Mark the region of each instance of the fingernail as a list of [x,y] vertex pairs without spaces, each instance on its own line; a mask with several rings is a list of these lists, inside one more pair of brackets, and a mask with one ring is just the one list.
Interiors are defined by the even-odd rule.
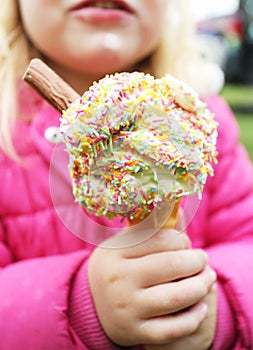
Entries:
[[200,306],[200,312],[203,317],[207,315],[208,311],[208,305],[205,303],[200,303],[199,308]]
[[217,276],[216,272],[212,269],[210,269],[210,275],[213,281],[216,281],[217,277]]
[[216,281],[217,277],[217,275],[215,271],[209,266],[208,266],[205,268],[206,270],[209,274],[212,280],[212,281]]

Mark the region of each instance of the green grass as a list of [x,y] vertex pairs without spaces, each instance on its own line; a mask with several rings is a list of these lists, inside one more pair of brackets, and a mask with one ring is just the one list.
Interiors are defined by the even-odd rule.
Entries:
[[237,107],[238,106],[242,106],[250,104],[253,106],[253,86],[237,85],[225,85],[221,93],[224,98],[233,106]]
[[239,123],[241,131],[241,142],[243,143],[247,150],[252,161],[253,161],[253,113],[251,116],[247,116],[243,115],[237,113],[237,119]]
[[240,126],[241,132],[241,142],[246,148],[252,161],[253,161],[253,86],[249,87],[250,86],[230,85],[226,85],[222,91],[221,94],[227,101],[231,107],[237,119]]

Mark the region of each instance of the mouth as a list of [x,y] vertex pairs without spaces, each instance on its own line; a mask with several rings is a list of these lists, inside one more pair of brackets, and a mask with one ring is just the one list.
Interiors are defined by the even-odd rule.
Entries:
[[98,8],[104,10],[118,10],[125,11],[129,13],[133,13],[134,12],[133,10],[125,1],[121,0],[110,1],[108,0],[102,0],[98,1],[92,0],[84,0],[75,5],[69,10],[74,11],[75,11],[83,9],[94,8]]

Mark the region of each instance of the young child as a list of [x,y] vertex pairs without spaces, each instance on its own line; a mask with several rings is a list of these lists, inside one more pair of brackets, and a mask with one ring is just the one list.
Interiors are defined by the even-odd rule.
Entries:
[[[54,175],[52,191],[59,193],[57,203],[52,201],[50,190],[50,162],[54,154],[54,128],[58,126],[60,115],[25,84],[21,78],[31,58],[40,56],[81,95],[91,83],[109,73],[140,70],[158,76],[170,73],[186,81],[201,93],[209,84],[207,66],[200,58],[193,44],[194,28],[190,19],[191,15],[186,0],[134,0],[112,1],[46,0],[4,0],[1,5],[0,30],[1,37],[0,96],[0,181],[1,185],[0,208],[0,318],[1,350],[55,350],[114,349],[126,347],[161,350],[253,349],[252,259],[253,235],[253,186],[252,167],[244,150],[238,143],[238,127],[230,110],[220,97],[213,95],[205,98],[209,108],[215,113],[219,122],[219,137],[218,141],[219,163],[215,168],[215,177],[208,179],[199,208],[186,229],[187,234],[175,230],[163,229],[152,237],[131,247],[109,249],[91,244],[75,236],[63,219],[68,216],[72,222],[76,222],[76,206],[70,196],[64,194],[72,189],[62,173],[62,164],[52,164]],[[97,228],[96,223],[85,216],[82,226],[93,244]],[[114,246],[115,235],[108,240]],[[128,234],[122,228],[120,236]]]

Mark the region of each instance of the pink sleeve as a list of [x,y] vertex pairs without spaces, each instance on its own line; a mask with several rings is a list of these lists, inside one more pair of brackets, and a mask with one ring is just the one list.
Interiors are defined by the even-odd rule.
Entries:
[[252,349],[253,339],[253,316],[252,293],[253,284],[252,279],[253,262],[252,255],[253,239],[240,244],[235,243],[228,246],[220,246],[211,248],[207,250],[209,255],[210,261],[212,266],[217,272],[219,282],[222,287],[222,294],[218,295],[218,317],[216,335],[212,350]]
[[12,260],[13,260],[10,252],[6,246],[5,246],[3,242],[5,241],[3,225],[0,216],[0,268],[5,266],[12,262]]
[[100,323],[97,316],[90,291],[87,272],[88,262],[83,264],[75,279],[74,283],[70,297],[70,321],[73,327],[80,338],[88,347],[90,349],[102,350],[107,349],[118,349],[119,347],[115,345],[109,340],[104,332]]
[[[41,349],[54,350],[58,349],[67,350],[84,350],[89,348],[82,342],[69,322],[68,308],[69,296],[74,277],[80,266],[87,257],[86,251],[80,251],[75,253],[26,260],[10,264],[0,270],[0,333],[4,335],[1,338],[2,349],[8,350],[19,349]],[[7,254],[4,248],[4,254],[9,255]]]
[[8,350],[24,349],[29,350],[37,349],[58,350],[118,349],[106,336],[98,320],[90,292],[87,276],[87,268],[90,249],[75,252],[63,255],[56,255],[14,262],[10,252],[5,244],[4,232],[0,217],[0,334],[5,334],[1,339],[1,349]]
[[210,350],[232,349],[235,340],[236,334],[236,326],[232,308],[228,300],[228,298],[224,290],[222,283],[218,279],[217,284],[217,321],[216,328],[215,337],[214,341]]
[[219,152],[219,163],[215,169],[215,176],[207,185],[206,197],[208,202],[208,209],[203,224],[204,231],[202,233],[206,241],[204,245],[209,257],[210,264],[217,271],[219,288],[218,299],[218,319],[215,339],[212,350],[253,349],[253,308],[252,297],[253,281],[252,277],[253,265],[253,178],[252,165],[244,149],[238,142],[239,134],[236,122],[230,110],[222,99],[216,98],[214,111],[220,123],[220,134],[218,146]]

